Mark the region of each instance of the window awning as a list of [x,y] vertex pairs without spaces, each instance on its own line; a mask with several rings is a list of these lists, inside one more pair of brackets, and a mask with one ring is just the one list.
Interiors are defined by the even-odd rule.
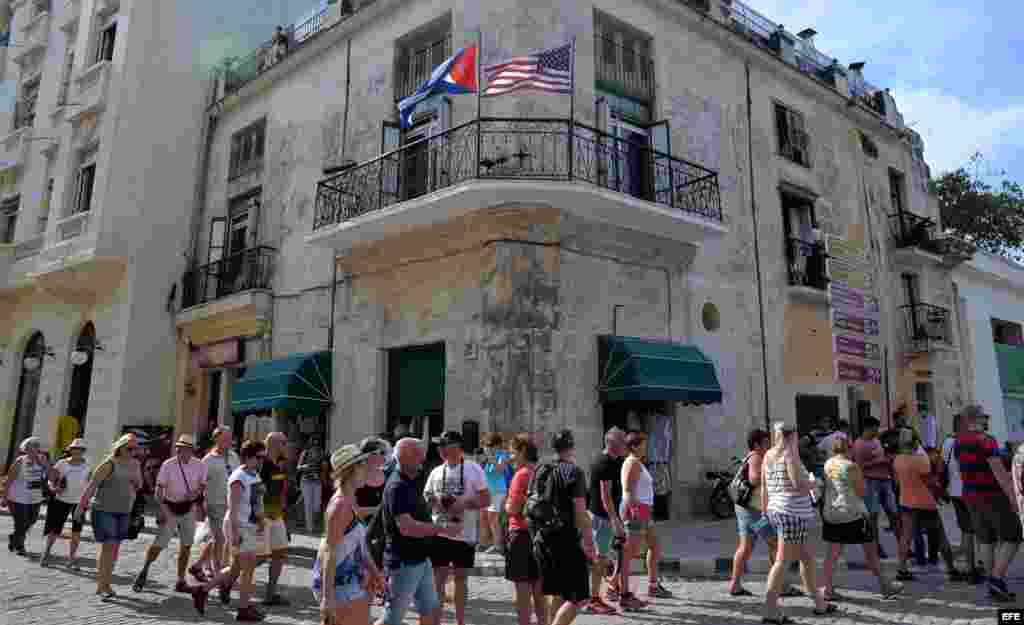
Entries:
[[287,357],[255,363],[245,368],[243,375],[232,385],[232,413],[240,413],[275,409],[288,414],[318,415],[332,403],[332,359],[329,351],[291,355]]
[[1004,393],[1024,394],[1024,347],[996,344],[995,346],[999,371],[1001,387]]
[[722,403],[722,394],[713,363],[697,347],[670,342],[602,334],[599,339],[599,390],[602,401],[672,401],[695,405]]

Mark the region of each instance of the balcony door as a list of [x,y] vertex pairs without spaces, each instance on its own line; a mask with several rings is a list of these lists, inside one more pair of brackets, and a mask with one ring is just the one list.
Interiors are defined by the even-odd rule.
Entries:
[[246,251],[255,239],[255,226],[259,204],[259,190],[233,199],[229,205],[225,246],[226,255],[221,268],[219,284],[221,296],[245,290],[244,282],[248,277],[246,258]]
[[610,186],[619,191],[641,199],[650,199],[652,163],[650,158],[651,136],[647,128],[627,121],[613,112],[609,124],[609,133],[614,139],[612,150],[612,159],[610,175]]

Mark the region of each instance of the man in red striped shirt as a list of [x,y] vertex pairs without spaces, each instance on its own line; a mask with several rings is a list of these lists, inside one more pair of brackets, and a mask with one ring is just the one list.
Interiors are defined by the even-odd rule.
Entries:
[[964,408],[959,415],[963,431],[956,436],[955,452],[960,468],[963,485],[962,497],[970,511],[971,520],[978,547],[977,553],[983,574],[987,576],[989,596],[998,601],[1009,601],[1016,598],[1016,594],[1009,591],[1005,578],[1009,566],[1016,554],[1022,539],[1022,533],[1011,477],[1001,457],[1002,450],[997,441],[984,432],[984,422],[987,418],[980,406],[972,405]]

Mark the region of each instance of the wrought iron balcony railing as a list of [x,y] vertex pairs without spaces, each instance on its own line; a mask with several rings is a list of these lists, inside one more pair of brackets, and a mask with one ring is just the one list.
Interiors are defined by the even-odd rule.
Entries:
[[[228,64],[224,69],[224,96],[237,91],[257,78],[268,69],[303,45],[314,36],[333,24],[327,19],[329,9],[323,9],[301,23],[293,24],[282,31],[288,41],[284,49],[276,50],[274,38],[265,42],[247,55]],[[343,8],[342,19],[351,16],[352,10]]]
[[228,256],[222,259],[187,271],[183,279],[182,309],[211,302],[238,293],[249,290],[270,288],[273,265],[273,261],[277,254],[277,249],[265,246],[256,246]]
[[916,247],[933,253],[940,254],[944,253],[944,238],[937,236],[937,225],[934,220],[905,211],[901,211],[889,216],[890,224],[894,245],[898,248]]
[[900,307],[904,320],[904,327],[908,345],[918,351],[927,351],[936,343],[946,345],[952,344],[952,340],[950,316],[948,309],[928,304],[918,303],[914,303]]
[[806,287],[824,291],[828,288],[829,279],[827,275],[827,254],[822,243],[804,241],[798,238],[787,238],[787,245],[788,275],[790,285]]
[[489,179],[582,182],[623,193],[694,215],[717,221],[723,220],[717,173],[704,167],[565,119],[531,119],[483,118],[468,122],[428,138],[417,141],[322,180],[317,185],[314,230],[351,220],[398,203],[473,179]]

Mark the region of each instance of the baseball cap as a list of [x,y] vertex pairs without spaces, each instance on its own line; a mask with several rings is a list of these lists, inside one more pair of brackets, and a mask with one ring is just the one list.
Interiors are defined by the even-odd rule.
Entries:
[[559,452],[575,448],[575,443],[572,431],[568,429],[563,429],[554,436],[552,443],[552,447],[554,450]]
[[438,443],[440,447],[458,446],[462,447],[465,442],[461,433],[455,430],[449,430],[442,433]]

